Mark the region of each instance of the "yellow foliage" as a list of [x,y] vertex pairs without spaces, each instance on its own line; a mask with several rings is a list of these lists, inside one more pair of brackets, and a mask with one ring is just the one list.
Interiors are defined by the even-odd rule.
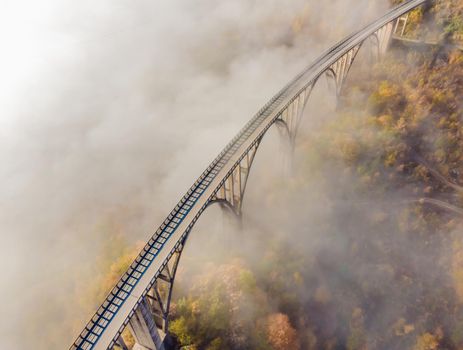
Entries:
[[392,116],[387,114],[385,114],[380,116],[376,119],[378,124],[378,125],[386,129],[388,129],[392,127],[394,121]]
[[385,99],[389,99],[394,97],[398,95],[399,91],[398,86],[393,84],[389,81],[382,81],[379,85],[377,92],[378,97]]
[[268,317],[267,322],[268,322],[267,331],[268,340],[274,350],[285,350],[289,349],[294,350],[300,350],[300,345],[297,339],[297,334],[295,329],[291,325],[288,316],[280,313],[276,313],[278,314],[273,314]]
[[397,154],[398,152],[394,150],[386,154],[386,156],[384,162],[385,166],[390,167],[394,166],[396,163],[397,158]]
[[452,268],[451,273],[456,293],[460,301],[463,302],[463,242],[460,238],[456,238],[453,243],[452,256]]
[[427,332],[417,337],[416,343],[413,349],[414,350],[437,350],[439,347],[439,342],[437,338],[437,337],[430,333]]
[[358,142],[352,139],[344,139],[341,145],[341,152],[343,156],[343,157],[347,164],[353,164],[358,160],[360,153],[361,148]]
[[407,335],[415,330],[415,326],[412,324],[407,324],[405,319],[404,318],[400,318],[394,325],[393,327],[395,335],[399,336],[403,336]]
[[449,58],[449,64],[454,65],[463,65],[463,55],[462,51],[458,50],[455,50],[451,52]]

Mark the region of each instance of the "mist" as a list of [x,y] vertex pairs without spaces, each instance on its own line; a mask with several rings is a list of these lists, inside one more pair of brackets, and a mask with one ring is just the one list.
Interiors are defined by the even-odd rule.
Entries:
[[[8,1],[0,16],[2,43],[0,97],[0,155],[3,165],[0,169],[0,222],[3,242],[0,257],[5,268],[2,283],[2,310],[1,339],[4,347],[10,349],[60,349],[68,347],[93,310],[80,308],[75,295],[87,293],[92,274],[101,269],[98,260],[119,239],[130,245],[147,240],[189,186],[234,134],[275,92],[326,48],[385,11],[386,1],[330,1],[296,0],[286,4],[273,0],[259,2],[248,0],[218,3],[213,1],[79,1],[43,1]],[[266,213],[258,204],[262,186],[254,186],[271,168],[285,179],[270,159],[270,151],[261,154],[256,166],[262,169],[250,183],[249,203],[245,211]],[[226,220],[216,210],[207,215],[198,232],[207,224]],[[268,149],[282,147],[276,133],[268,139]],[[313,103],[308,117],[318,119],[322,114]],[[280,219],[281,227],[295,219],[289,212]],[[192,247],[190,257],[196,254]]]

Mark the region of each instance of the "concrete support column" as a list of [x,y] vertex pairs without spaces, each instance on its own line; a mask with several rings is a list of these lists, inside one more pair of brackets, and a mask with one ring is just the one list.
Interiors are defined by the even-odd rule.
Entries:
[[117,342],[115,343],[123,350],[129,350],[122,337],[120,335],[119,338]]
[[379,48],[379,55],[382,56],[387,52],[392,37],[394,26],[392,22],[387,24],[382,28],[381,28],[378,34]]
[[136,342],[134,349],[143,350],[164,350],[163,339],[166,335],[162,336],[155,323],[148,304],[145,299],[139,306],[128,325],[131,332]]

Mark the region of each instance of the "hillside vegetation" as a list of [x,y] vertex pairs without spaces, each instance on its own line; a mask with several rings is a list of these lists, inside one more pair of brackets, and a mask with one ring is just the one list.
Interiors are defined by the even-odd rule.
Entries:
[[[463,0],[438,0],[431,8],[412,11],[405,35],[410,38],[423,38],[438,43],[422,50],[399,46],[392,49],[380,62],[357,62],[345,86],[336,116],[300,141],[296,151],[303,159],[292,181],[275,184],[275,190],[289,198],[303,198],[308,202],[312,201],[315,178],[329,207],[321,223],[315,220],[303,223],[302,241],[293,244],[281,234],[269,230],[256,233],[260,246],[251,259],[236,246],[229,247],[221,261],[201,265],[199,271],[185,262],[181,263],[175,299],[172,304],[170,330],[177,348],[193,350],[271,349],[275,350],[346,349],[409,349],[414,350],[463,349],[463,227],[461,221],[463,210],[463,53],[458,47],[463,41]],[[90,291],[101,297],[128,265],[133,254],[130,250],[120,249],[125,255],[110,267],[108,277],[102,277],[105,291]],[[310,217],[308,205],[300,211]],[[125,334],[128,344],[134,342]]]
[[[306,154],[305,164],[293,182],[303,187],[307,172],[316,170],[329,178],[335,218],[327,224],[326,232],[337,251],[320,251],[316,256],[307,256],[275,237],[256,254],[260,263],[248,265],[245,258],[228,261],[219,267],[205,268],[188,291],[175,304],[171,329],[179,344],[188,349],[409,349],[417,350],[463,349],[463,233],[460,219],[463,212],[463,139],[462,131],[463,52],[456,48],[463,35],[462,19],[463,1],[440,1],[428,11],[416,10],[410,15],[406,35],[411,38],[421,31],[441,44],[424,50],[393,48],[385,59],[374,65],[357,65],[342,96],[337,117],[300,144],[297,151]],[[340,178],[332,179],[333,169],[342,170]],[[346,182],[352,186],[347,192]],[[290,187],[288,191],[300,191]]]

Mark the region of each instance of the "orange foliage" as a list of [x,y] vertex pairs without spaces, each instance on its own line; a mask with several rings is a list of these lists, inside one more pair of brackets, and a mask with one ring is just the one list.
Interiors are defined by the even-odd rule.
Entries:
[[278,313],[268,316],[267,320],[268,324],[267,329],[267,333],[269,342],[275,350],[285,350],[290,349],[295,350],[299,350],[300,346],[297,339],[297,335],[295,329],[291,325],[288,316]]

